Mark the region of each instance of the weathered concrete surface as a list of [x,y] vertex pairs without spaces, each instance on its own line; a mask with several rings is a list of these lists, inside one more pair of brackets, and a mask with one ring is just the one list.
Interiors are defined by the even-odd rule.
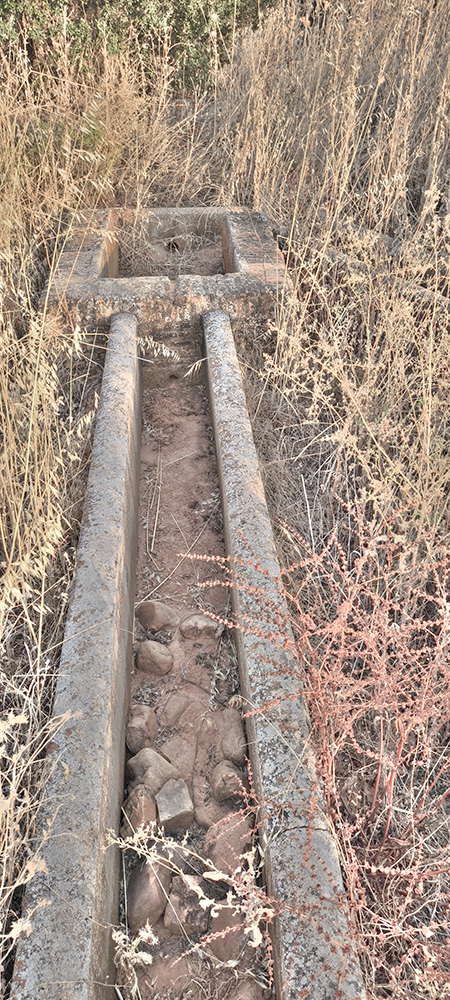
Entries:
[[[49,822],[53,823],[43,853],[48,872],[32,879],[23,908],[31,913],[32,934],[19,942],[11,993],[12,1000],[104,1000],[115,995],[110,926],[118,921],[118,854],[111,846],[106,851],[106,830],[118,830],[123,778],[127,692],[127,665],[131,658],[140,426],[139,364],[136,349],[136,321],[131,315],[116,316],[111,324],[77,559],[77,569],[69,610],[57,684],[54,711],[57,717],[70,710],[71,718],[55,738],[48,752],[48,779],[39,818],[41,835]],[[32,912],[41,899],[49,904]]]
[[[167,334],[188,323],[199,327],[201,315],[206,311],[224,309],[235,320],[251,317],[272,317],[275,303],[292,289],[290,281],[286,276],[284,259],[273,238],[268,221],[263,215],[244,209],[158,209],[141,214],[131,209],[82,213],[74,224],[44,296],[48,317],[62,317],[66,314],[80,325],[107,324],[111,316],[119,312],[130,312],[137,317],[142,335],[155,330]],[[182,275],[173,282],[163,276],[118,278],[118,251],[121,227],[134,219],[148,228],[149,238],[165,238],[181,232],[203,234],[211,229],[221,233],[226,274],[206,276]]]
[[222,236],[224,262],[226,270],[230,272],[237,272],[260,278],[267,285],[282,288],[284,283],[286,271],[284,257],[274,239],[267,220],[265,216],[259,213],[252,213],[241,210],[230,210],[224,214]]
[[201,208],[195,207],[158,207],[152,210],[147,208],[144,212],[133,208],[114,210],[114,220],[116,232],[120,232],[120,228],[125,224],[132,227],[143,224],[147,232],[150,241],[154,239],[160,240],[175,239],[180,236],[188,236],[194,234],[200,236],[213,232],[220,233],[222,229],[224,212],[224,208],[210,207]]
[[98,279],[118,275],[118,249],[116,237],[116,216],[112,210],[81,211],[72,221],[68,235],[64,237],[61,250],[55,262],[50,284],[50,297],[55,293],[59,296],[63,295],[73,281],[91,282]]
[[244,319],[250,316],[269,318],[273,316],[278,287],[267,285],[259,277],[241,274],[224,274],[204,277],[185,275],[172,282],[165,276],[121,278],[110,278],[89,282],[74,276],[66,286],[60,283],[57,277],[53,282],[47,309],[48,317],[70,317],[71,321],[88,326],[92,323],[104,328],[111,317],[118,312],[131,311],[138,320],[141,334],[163,333],[165,337],[188,323],[199,330],[201,314],[212,309],[226,309],[233,319]]
[[348,923],[342,905],[344,891],[336,848],[322,808],[322,798],[309,739],[310,725],[307,711],[301,695],[302,679],[279,577],[279,568],[230,323],[226,313],[214,310],[203,317],[211,406],[221,483],[226,545],[230,560],[231,591],[234,613],[240,627],[236,632],[242,695],[247,706],[246,726],[254,780],[263,820],[260,837],[264,853],[268,891],[280,904],[273,940],[277,997],[288,1000],[300,997],[312,1000],[354,1000],[365,997],[360,967],[352,949]]

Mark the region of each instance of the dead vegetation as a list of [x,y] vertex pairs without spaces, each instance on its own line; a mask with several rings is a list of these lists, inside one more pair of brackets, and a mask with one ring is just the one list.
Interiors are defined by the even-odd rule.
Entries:
[[[448,329],[450,8],[446,2],[331,1],[319,19],[290,2],[269,16],[258,33],[238,36],[229,65],[211,67],[210,94],[191,93],[173,103],[167,46],[155,51],[152,80],[124,55],[107,57],[93,69],[71,65],[64,39],[53,39],[52,74],[41,63],[31,71],[19,42],[1,55],[0,138],[2,212],[0,220],[1,326],[1,522],[2,872],[0,903],[4,993],[14,941],[20,929],[20,890],[40,862],[29,850],[38,801],[41,760],[50,731],[49,712],[72,567],[101,363],[101,346],[84,331],[48,327],[39,297],[57,262],[72,215],[87,205],[245,204],[266,212],[283,234],[282,243],[297,292],[295,309],[283,308],[273,329],[249,338],[242,359],[289,593],[293,596],[293,620],[306,624],[305,680],[331,818],[335,826],[370,997],[442,998],[448,990],[448,804],[447,791],[449,706],[447,702],[450,359]],[[349,594],[358,617],[349,617]]]

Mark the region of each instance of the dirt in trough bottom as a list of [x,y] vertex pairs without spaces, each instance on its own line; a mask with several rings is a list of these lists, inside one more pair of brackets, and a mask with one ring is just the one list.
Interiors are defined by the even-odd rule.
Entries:
[[122,227],[119,260],[119,277],[138,276],[163,275],[173,280],[181,275],[208,275],[224,273],[224,266],[220,233],[208,232],[203,235],[174,233],[173,237],[169,239],[154,238],[150,239],[145,229],[141,229],[134,223],[128,227]]
[[[163,644],[173,655],[172,669],[161,677],[134,667],[131,680],[131,707],[137,703],[150,705],[156,713],[158,728],[153,747],[177,766],[189,789],[196,813],[187,833],[182,829],[171,835],[181,842],[186,833],[186,845],[202,858],[214,853],[213,864],[229,873],[242,864],[236,851],[235,825],[252,829],[254,821],[241,795],[219,802],[214,798],[211,780],[214,768],[224,757],[221,742],[231,706],[236,714],[238,687],[237,659],[232,634],[227,628],[218,635],[183,636],[179,626],[152,630],[138,622],[139,609],[148,601],[161,601],[177,614],[181,624],[194,613],[210,612],[226,619],[229,613],[229,594],[225,586],[198,587],[206,581],[223,581],[220,567],[213,559],[224,555],[219,484],[206,385],[197,377],[197,383],[164,375],[162,387],[158,385],[158,364],[145,366],[144,375],[135,646],[149,638]],[[216,949],[210,935],[220,926],[212,922],[211,911],[199,910],[199,928],[176,926],[163,914],[153,926],[159,944],[140,946],[154,958],[152,964],[138,967],[141,999],[184,997],[200,1000],[220,996],[225,1000],[263,1000],[269,996],[263,949],[248,946],[252,935],[244,932],[244,923],[222,936]],[[228,882],[203,883],[209,896],[223,902],[234,881],[231,873]],[[225,858],[219,859],[225,844],[231,848]],[[245,763],[238,763],[246,784]],[[208,556],[208,562],[193,558],[197,554]],[[196,870],[201,873],[201,862],[195,862]]]

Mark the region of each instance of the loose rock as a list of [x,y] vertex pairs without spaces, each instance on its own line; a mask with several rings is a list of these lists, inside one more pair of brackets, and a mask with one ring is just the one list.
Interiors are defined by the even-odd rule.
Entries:
[[234,911],[232,906],[225,906],[220,908],[212,918],[211,930],[211,934],[219,933],[221,936],[214,939],[209,942],[209,947],[213,953],[220,961],[225,962],[236,960],[244,949],[246,944],[246,937],[244,933],[245,922],[243,914]]
[[229,815],[229,808],[224,806],[219,806],[213,799],[209,802],[201,803],[195,805],[195,811],[194,815],[195,823],[204,830],[208,830],[211,826],[220,821]]
[[156,715],[152,708],[144,704],[133,704],[129,713],[126,730],[126,743],[130,751],[135,754],[145,747],[153,747],[158,729],[158,725]]
[[204,871],[204,863],[202,859],[196,856],[195,848],[186,843],[184,847],[173,842],[162,847],[159,853],[161,858],[165,858],[174,872],[182,872],[190,876],[198,876]]
[[187,829],[194,819],[194,806],[186,782],[181,778],[168,780],[156,795],[156,801],[159,817],[159,821],[167,834],[182,829]]
[[148,261],[153,266],[168,268],[170,262],[172,263],[170,254],[164,247],[160,247],[153,244],[148,251]]
[[217,638],[223,632],[223,625],[217,622],[205,615],[198,613],[190,616],[183,621],[180,625],[180,631],[184,638],[190,639],[205,638]]
[[246,981],[241,982],[239,986],[226,1000],[262,1000],[262,998],[267,996],[267,994],[257,982],[245,980]]
[[212,773],[211,780],[211,786],[214,798],[216,802],[221,803],[229,799],[239,797],[244,781],[244,775],[231,761],[225,760],[217,764]]
[[171,739],[161,745],[161,752],[173,765],[177,767],[181,775],[186,781],[190,783],[193,775],[195,754],[195,747],[192,741],[188,741],[175,734]]
[[[179,935],[185,933],[190,936],[206,933],[208,924],[208,912],[199,906],[199,898],[196,892],[186,884],[185,880],[180,875],[173,878],[171,891],[164,915],[164,924],[171,933]],[[200,880],[196,879],[196,884],[200,885]]]
[[200,717],[208,711],[209,701],[209,691],[203,689],[196,684],[184,683],[177,691],[170,695],[163,709],[158,715],[161,725],[171,726],[178,725],[185,727],[193,724],[197,732]]
[[156,821],[156,804],[148,788],[144,784],[139,784],[133,790],[126,800],[122,808],[124,816],[120,829],[120,833],[122,837],[132,836],[139,827],[150,824]]
[[200,720],[197,731],[197,737],[199,745],[206,748],[214,746],[216,753],[216,757],[228,760],[236,764],[243,764],[245,759],[246,743],[242,720],[239,712],[234,709],[226,709],[213,712],[205,712]]
[[158,995],[165,996],[168,990],[170,996],[179,996],[191,986],[194,973],[198,971],[197,965],[191,956],[188,958],[182,955],[175,957],[164,955],[153,959],[151,966],[145,965],[143,971],[146,981],[150,980],[152,985],[152,995]]
[[132,934],[136,934],[148,921],[151,926],[155,924],[164,911],[170,891],[171,879],[171,872],[169,868],[156,862],[137,865],[130,874],[127,887],[127,914],[129,927]]
[[215,745],[220,737],[220,732],[218,725],[220,714],[219,712],[209,712],[204,714],[199,723],[197,731],[197,737],[199,745],[208,749],[210,747]]
[[230,815],[230,808],[228,803],[223,804],[219,804],[211,797],[211,789],[209,781],[205,775],[196,770],[194,774],[193,786],[195,813],[195,822],[201,827],[207,830],[214,824],[218,823]]
[[136,608],[136,616],[143,627],[149,630],[157,632],[166,628],[176,628],[179,623],[179,617],[176,611],[161,601],[145,601]]
[[129,779],[129,786],[131,790],[138,784],[145,784],[150,790],[152,795],[156,795],[167,781],[172,778],[179,778],[179,771],[163,757],[152,748],[144,748],[136,755],[129,760],[127,766],[127,771]]
[[137,669],[148,674],[159,677],[163,676],[171,670],[173,663],[173,657],[171,651],[164,645],[153,640],[145,640],[138,643],[136,650],[136,665]]
[[191,700],[187,694],[180,692],[175,692],[170,695],[165,705],[160,717],[163,724],[171,728],[177,724],[180,718],[191,702]]
[[221,713],[221,727],[224,731],[224,735],[221,742],[221,750],[224,758],[231,761],[236,764],[243,764],[245,759],[246,745],[243,723],[239,712],[236,709],[228,708]]
[[231,876],[242,864],[241,857],[249,849],[252,837],[250,819],[243,813],[234,813],[227,820],[211,825],[206,834],[204,845],[204,856],[210,859],[216,870],[221,871],[225,874]]

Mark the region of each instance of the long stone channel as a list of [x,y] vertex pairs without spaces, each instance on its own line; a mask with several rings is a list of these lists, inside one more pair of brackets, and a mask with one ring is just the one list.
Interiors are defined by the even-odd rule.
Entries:
[[[119,920],[119,849],[108,845],[109,832],[118,833],[122,821],[126,727],[132,676],[141,425],[142,365],[138,334],[160,338],[172,348],[172,363],[161,360],[164,377],[178,376],[171,393],[183,393],[180,368],[191,367],[200,385],[207,386],[218,471],[226,555],[213,564],[222,567],[231,598],[240,685],[238,704],[243,718],[265,890],[273,912],[270,928],[276,999],[363,1000],[365,993],[345,911],[345,895],[336,848],[324,811],[311,744],[308,712],[299,693],[301,674],[280,582],[280,573],[233,339],[232,320],[263,309],[267,315],[286,286],[278,252],[264,218],[216,210],[212,221],[222,232],[225,275],[183,277],[174,283],[162,277],[117,279],[117,258],[107,219],[98,217],[89,249],[69,249],[61,273],[65,291],[48,297],[52,309],[67,309],[83,322],[110,324],[104,373],[73,589],[58,677],[54,713],[68,718],[48,748],[46,792],[38,823],[45,869],[31,881],[24,904],[33,930],[19,942],[11,992],[11,1000],[103,1000],[116,996],[112,932]],[[160,211],[157,221],[167,241],[174,226],[199,227],[198,215],[176,209],[171,218]],[[206,828],[222,817],[220,811],[202,821],[205,812],[193,794],[186,820]],[[220,602],[210,620],[212,627],[229,617]],[[193,599],[183,618],[191,620],[196,608]],[[214,709],[207,714],[214,729]]]

